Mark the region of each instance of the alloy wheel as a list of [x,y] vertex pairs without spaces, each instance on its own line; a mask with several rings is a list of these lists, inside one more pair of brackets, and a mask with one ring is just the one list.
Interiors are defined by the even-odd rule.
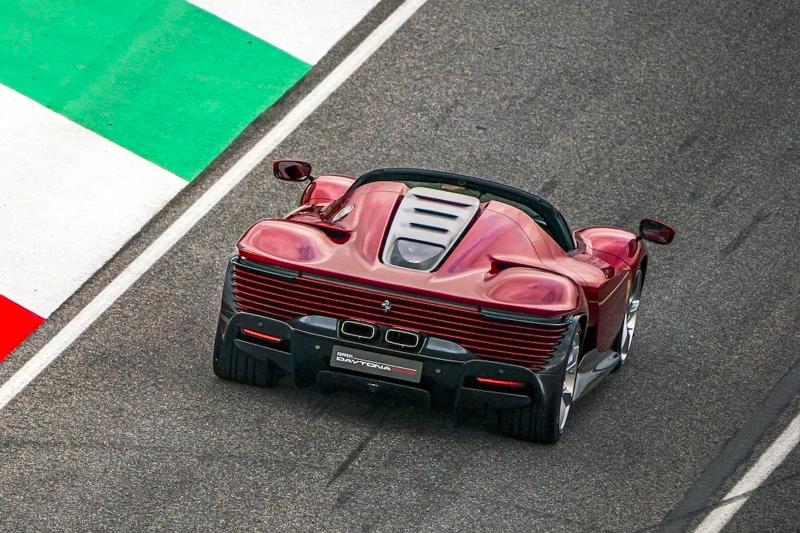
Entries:
[[639,269],[634,280],[632,289],[627,301],[625,317],[622,327],[620,341],[620,360],[623,364],[628,356],[635,330],[642,288],[642,271]]
[[568,354],[560,405],[558,423],[559,431],[563,431],[565,425],[567,420],[574,396],[575,388],[577,377],[577,367],[581,344],[581,333],[579,329],[573,336]]

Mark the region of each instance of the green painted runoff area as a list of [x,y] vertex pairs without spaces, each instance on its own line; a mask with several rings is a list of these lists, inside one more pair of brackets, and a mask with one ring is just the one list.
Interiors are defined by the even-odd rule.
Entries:
[[307,73],[311,66],[285,52],[182,0],[0,0],[0,82],[187,180],[193,179],[241,132],[244,127]]

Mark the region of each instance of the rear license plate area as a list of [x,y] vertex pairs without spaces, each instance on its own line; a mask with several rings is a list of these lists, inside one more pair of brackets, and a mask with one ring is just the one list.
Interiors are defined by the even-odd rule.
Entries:
[[359,349],[339,346],[334,346],[332,352],[329,366],[353,371],[415,383],[420,383],[423,366],[422,362],[368,351]]

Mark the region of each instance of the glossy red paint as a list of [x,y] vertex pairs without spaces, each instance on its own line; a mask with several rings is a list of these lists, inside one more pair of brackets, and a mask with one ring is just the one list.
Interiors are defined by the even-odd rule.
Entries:
[[[401,183],[377,182],[358,187],[343,203],[354,205],[353,211],[336,223],[325,222],[320,211],[304,210],[284,220],[265,220],[254,225],[243,237],[238,245],[240,254],[245,258],[349,281],[363,282],[376,287],[448,299],[462,303],[552,317],[585,311],[586,304],[579,288],[556,262],[552,261],[548,268],[540,258],[534,243],[542,241],[544,232],[528,217],[510,205],[494,201],[484,203],[471,229],[438,270],[429,273],[386,265],[380,261],[381,246],[395,208],[408,188]],[[345,246],[341,245],[319,226],[322,222],[325,228],[350,236]],[[495,268],[499,256],[501,265],[517,265],[499,269]]]
[[591,255],[597,256],[618,268],[627,267],[632,269],[637,267],[646,253],[646,248],[643,242],[637,241],[635,233],[618,228],[606,226],[594,226],[579,229],[574,233],[578,249],[584,250]]
[[347,190],[355,179],[351,177],[327,174],[329,175],[321,175],[308,185],[301,198],[301,204],[306,205],[312,205],[327,204],[341,197]]
[[584,280],[583,286],[589,305],[590,342],[602,350],[608,349],[612,346],[625,312],[625,306],[633,275],[647,253],[645,243],[636,240],[636,236],[631,232],[618,228],[603,226],[580,228],[574,234],[577,248],[571,256],[577,261],[584,263],[601,272],[604,278],[593,276]]
[[[260,221],[247,231],[238,244],[239,254],[245,258],[344,281],[486,308],[498,309],[545,317],[564,317],[577,314],[584,315],[587,329],[586,342],[602,350],[610,348],[622,322],[632,275],[647,254],[645,244],[629,231],[608,227],[583,228],[574,233],[577,248],[567,254],[530,216],[509,204],[492,200],[482,203],[474,220],[458,244],[440,266],[431,273],[383,264],[380,260],[383,242],[395,210],[409,188],[402,183],[390,181],[370,182],[350,191],[353,178],[325,174],[310,184],[303,195],[301,207],[285,219]],[[340,218],[335,215],[352,204],[352,210]]]
[[[285,320],[311,314],[323,314],[340,318],[381,324],[385,326],[418,332],[457,342],[480,357],[510,364],[521,364],[538,369],[550,358],[567,329],[567,325],[542,325],[495,321],[482,315],[477,309],[457,305],[443,300],[422,299],[371,288],[361,283],[356,285],[307,276],[292,280],[286,280],[252,271],[235,265],[232,274],[232,290],[236,308],[242,311]],[[391,298],[391,313],[382,311],[382,301]]]

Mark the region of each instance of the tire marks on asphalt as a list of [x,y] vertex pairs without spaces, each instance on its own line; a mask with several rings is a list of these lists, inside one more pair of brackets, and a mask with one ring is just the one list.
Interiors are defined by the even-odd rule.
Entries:
[[385,406],[385,402],[379,401],[370,406],[364,414],[365,417],[370,417],[375,414],[378,414],[376,421],[367,435],[363,437],[359,443],[351,451],[346,458],[335,470],[326,484],[327,489],[340,478],[360,456],[369,444],[377,435],[389,413]]
[[748,224],[744,226],[730,242],[720,251],[723,258],[731,255],[746,241],[756,228],[756,227],[769,219],[771,215],[762,209],[759,209],[752,217]]

